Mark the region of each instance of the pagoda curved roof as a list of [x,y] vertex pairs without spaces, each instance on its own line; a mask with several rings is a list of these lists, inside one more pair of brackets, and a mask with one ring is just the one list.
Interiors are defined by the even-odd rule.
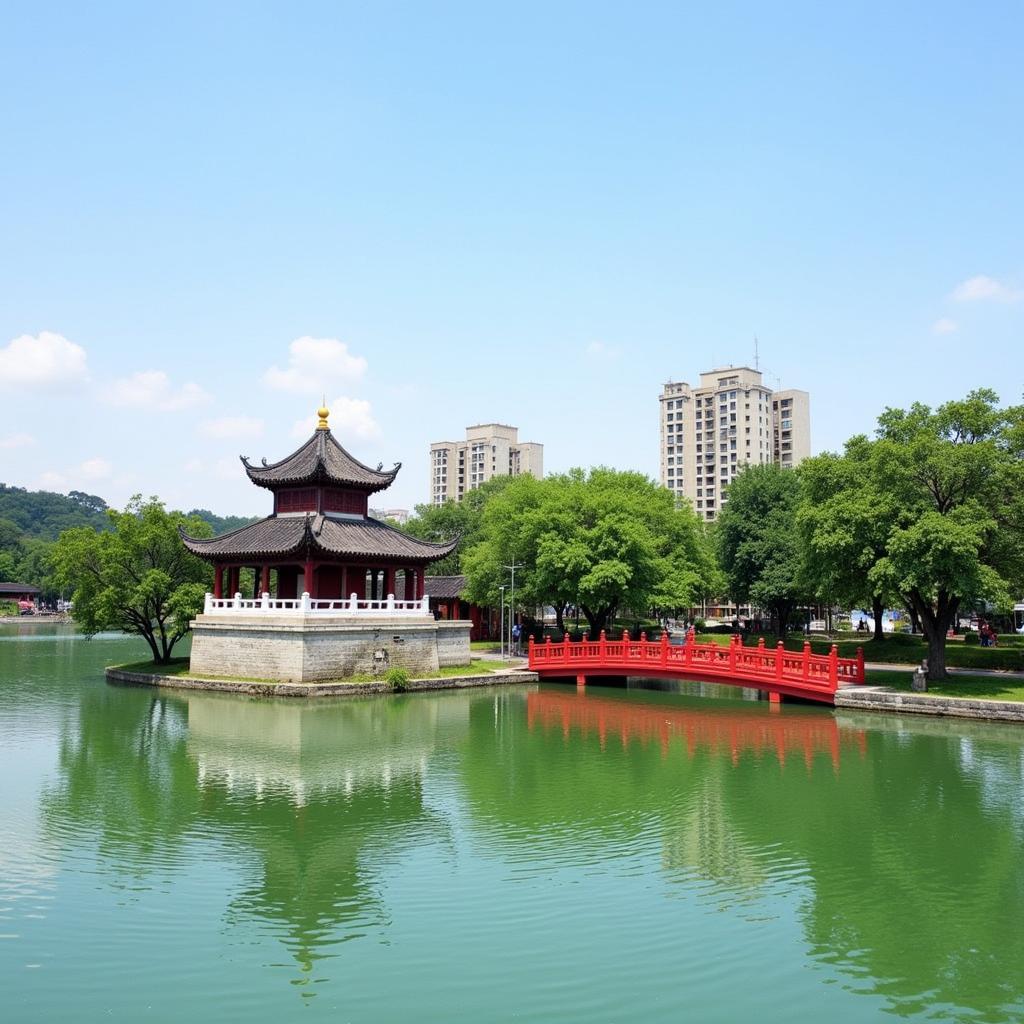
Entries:
[[332,557],[368,558],[424,564],[440,559],[454,550],[459,540],[439,544],[422,541],[373,518],[349,518],[306,514],[272,516],[211,539],[192,538],[179,529],[182,541],[193,554],[210,561],[233,560],[253,557],[274,558],[305,554]]
[[272,490],[285,486],[320,483],[350,486],[371,493],[385,489],[395,480],[401,464],[397,462],[391,471],[384,472],[367,467],[348,452],[327,429],[317,429],[309,439],[293,453],[278,462],[253,466],[245,456],[240,457],[250,480],[254,483]]

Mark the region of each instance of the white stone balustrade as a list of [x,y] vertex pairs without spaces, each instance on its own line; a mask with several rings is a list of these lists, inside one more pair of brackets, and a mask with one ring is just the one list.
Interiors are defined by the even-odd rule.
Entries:
[[396,600],[392,593],[382,600],[362,600],[353,592],[348,598],[328,599],[312,599],[306,591],[297,599],[285,599],[271,598],[269,593],[264,592],[258,599],[243,599],[240,593],[228,598],[215,598],[210,592],[205,595],[203,615],[286,615],[347,617],[364,618],[421,617],[430,615],[429,600],[426,596],[420,600]]

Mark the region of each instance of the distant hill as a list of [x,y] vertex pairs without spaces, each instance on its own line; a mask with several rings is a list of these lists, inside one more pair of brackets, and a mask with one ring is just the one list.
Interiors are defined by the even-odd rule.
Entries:
[[218,516],[205,509],[193,509],[187,514],[198,517],[210,525],[215,536],[238,529],[244,526],[257,521],[260,517],[222,516]]
[[[110,524],[106,512],[108,506],[104,498],[79,491],[62,494],[46,491],[33,491],[0,483],[0,582],[22,582],[42,587],[44,600],[50,600],[57,595],[50,583],[49,549],[63,531],[75,527],[90,527],[97,530],[109,530]],[[195,509],[189,514],[198,516],[210,525],[216,536],[255,521],[257,517],[218,516],[205,509]]]
[[0,521],[7,521],[27,538],[54,541],[63,530],[78,526],[91,526],[97,529],[106,529],[109,525],[105,512],[108,506],[103,498],[78,491],[72,491],[67,495],[44,491],[30,491],[0,483]]

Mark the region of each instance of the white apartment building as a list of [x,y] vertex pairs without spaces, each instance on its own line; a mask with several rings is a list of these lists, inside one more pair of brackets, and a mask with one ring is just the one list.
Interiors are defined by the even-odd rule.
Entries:
[[726,501],[726,487],[742,466],[775,463],[789,469],[810,455],[809,394],[798,390],[773,391],[763,383],[760,371],[747,367],[729,367],[700,374],[700,385],[695,388],[684,382],[667,382],[660,396],[660,482],[678,496],[688,498],[702,519],[714,520]]
[[438,505],[449,499],[461,500],[465,493],[478,487],[495,476],[528,473],[538,478],[543,477],[543,444],[518,441],[518,428],[506,425],[491,423],[467,427],[465,441],[442,441],[431,444],[430,491],[431,503]]

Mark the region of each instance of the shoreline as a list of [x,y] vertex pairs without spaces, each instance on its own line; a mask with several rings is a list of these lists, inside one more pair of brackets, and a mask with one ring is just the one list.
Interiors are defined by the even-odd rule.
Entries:
[[516,669],[486,674],[411,679],[400,691],[385,682],[364,682],[282,683],[212,679],[188,676],[172,676],[128,671],[112,665],[104,670],[107,683],[135,686],[150,686],[160,688],[227,692],[260,697],[337,697],[387,694],[519,684],[539,681],[536,672]]
[[835,708],[878,712],[892,714],[907,714],[1019,723],[1024,724],[1024,702],[945,696],[896,690],[890,687],[866,685],[839,689],[835,695]]

